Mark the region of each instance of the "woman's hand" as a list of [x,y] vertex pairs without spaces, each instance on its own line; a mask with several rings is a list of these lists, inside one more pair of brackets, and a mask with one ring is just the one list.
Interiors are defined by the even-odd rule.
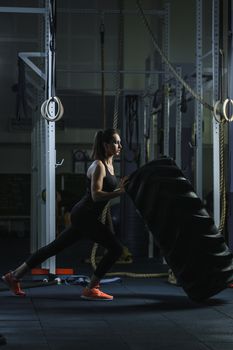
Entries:
[[125,192],[125,188],[124,188],[126,183],[128,180],[128,176],[124,176],[124,177],[120,179],[119,186],[120,192],[123,193]]

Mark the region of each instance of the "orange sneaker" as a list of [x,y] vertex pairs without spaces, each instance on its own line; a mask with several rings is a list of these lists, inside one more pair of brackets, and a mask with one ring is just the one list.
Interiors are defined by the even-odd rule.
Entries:
[[91,300],[98,300],[109,301],[113,300],[113,296],[107,294],[101,291],[100,291],[99,287],[95,286],[97,287],[93,288],[90,289],[86,287],[86,289],[85,287],[81,296],[82,299]]
[[22,290],[20,286],[20,282],[14,278],[12,272],[10,272],[1,277],[3,278],[2,279],[12,292],[14,294],[18,296],[22,296],[22,297],[26,295],[26,293]]

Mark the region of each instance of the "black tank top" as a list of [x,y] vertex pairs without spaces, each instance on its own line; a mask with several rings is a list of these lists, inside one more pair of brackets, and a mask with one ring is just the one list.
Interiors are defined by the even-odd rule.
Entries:
[[[91,191],[91,179],[87,177],[86,179],[87,185],[86,193],[85,194],[83,198],[79,201],[75,207],[81,209],[86,209],[90,211],[99,217],[100,217],[104,208],[108,202],[108,200],[94,202],[92,198]],[[102,190],[105,192],[112,192],[116,189],[117,185],[117,181],[116,176],[111,174],[108,169],[105,163],[103,163],[105,167],[106,171],[106,175],[103,180],[103,186]]]

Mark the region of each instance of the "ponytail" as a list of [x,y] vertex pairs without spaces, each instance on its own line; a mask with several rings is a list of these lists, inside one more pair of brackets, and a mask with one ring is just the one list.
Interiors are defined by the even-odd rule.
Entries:
[[103,160],[105,152],[103,142],[103,133],[105,133],[101,130],[95,134],[95,135],[93,147],[91,157],[94,160],[98,159]]
[[114,133],[115,134],[119,134],[119,132],[115,129],[108,129],[104,130],[99,130],[95,135],[91,156],[93,160],[97,160],[98,159],[103,161],[105,157],[105,150],[104,143],[109,143],[112,141]]

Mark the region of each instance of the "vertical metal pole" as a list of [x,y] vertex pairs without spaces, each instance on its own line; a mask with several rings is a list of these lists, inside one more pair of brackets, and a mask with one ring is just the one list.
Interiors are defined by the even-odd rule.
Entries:
[[38,245],[37,249],[45,245],[46,243],[46,204],[45,200],[46,192],[46,182],[45,159],[45,147],[46,149],[45,140],[45,128],[46,128],[44,119],[40,117],[37,121],[38,137],[38,188],[37,196],[38,206],[38,239],[37,243]]
[[[45,127],[45,123],[40,114],[39,110],[34,113],[33,118],[33,127],[31,137],[31,161],[32,165],[31,178],[31,223],[30,246],[30,251],[33,252],[44,245],[46,241],[45,237],[46,235],[46,212],[45,203],[42,197],[42,193],[46,186],[45,181]],[[39,46],[40,44],[40,51],[44,51],[44,35],[45,22],[44,14],[39,16],[38,20],[40,39]],[[38,90],[37,100],[37,104],[40,105],[42,101],[45,97],[43,92],[42,94],[43,87],[40,92]],[[44,6],[44,2],[40,0],[40,6]]]
[[[163,126],[164,130],[163,137],[163,155],[168,156],[169,156],[170,152],[169,151],[169,145],[170,117],[170,108],[169,89],[169,85],[168,81],[170,76],[168,66],[165,64],[163,64],[164,69],[164,109],[163,113],[164,121]],[[169,3],[165,3],[164,18],[164,31],[163,50],[167,58],[169,59],[170,54],[169,56],[170,28],[170,5]],[[164,258],[163,259],[163,263],[166,264],[166,262]]]
[[38,232],[37,228],[38,210],[37,189],[38,185],[38,153],[37,151],[38,137],[37,122],[35,116],[32,120],[31,144],[31,211],[30,234],[30,252],[32,253],[38,248],[37,243]]
[[[147,135],[148,130],[148,126],[151,125],[151,110],[152,112],[151,103],[151,98],[150,96],[146,96],[143,101],[144,107],[144,135],[146,135]],[[144,136],[143,141],[143,161],[144,163],[150,159],[151,157],[151,150],[154,146],[153,142],[153,138],[149,140],[150,144],[149,145],[149,151],[148,148],[148,141]],[[148,230],[148,258],[153,258],[154,256],[154,238],[152,233]],[[145,74],[145,90],[147,93],[150,91],[151,81],[151,75],[149,74]],[[145,67],[146,70],[151,70],[152,68],[152,61],[150,56]],[[151,136],[151,131],[149,136],[150,138]],[[147,153],[148,158],[147,160],[146,154]]]
[[[146,97],[144,99],[141,95],[139,98],[140,103],[139,112],[140,110],[139,119],[139,131],[140,149],[141,147],[140,156],[141,154],[140,164],[143,165],[145,164],[146,157],[146,153],[145,149],[146,145],[145,139],[146,129],[147,108],[147,104]],[[141,115],[142,117],[142,118],[140,117]]]
[[153,105],[152,107],[153,102],[152,98],[150,98],[149,111],[149,128],[150,132],[149,137],[150,141],[149,145],[150,143],[149,157],[149,161],[151,161],[155,159],[155,146],[156,132],[156,128],[155,117],[153,114]]
[[[51,241],[55,239],[55,235],[56,231],[55,226],[56,213],[55,208],[56,197],[55,190],[55,168],[56,162],[55,139],[55,122],[45,122],[45,158],[46,180],[46,244],[50,243]],[[50,1],[46,0],[46,9],[45,24],[46,30],[45,32],[46,38],[45,42],[46,46],[46,81],[48,82],[47,93],[47,97],[45,98],[50,98],[52,95],[52,82],[54,81],[52,77],[53,72],[52,69],[52,53],[50,44],[51,40],[51,33],[49,23],[49,2]],[[50,257],[44,264],[45,267],[49,268],[50,273],[55,273],[56,268],[55,263],[55,257]],[[54,103],[50,103],[50,114],[55,116],[55,107]]]
[[[151,100],[151,145],[150,160],[153,160],[158,157],[158,113],[153,113],[153,100]],[[159,87],[159,75],[153,74],[152,75],[152,86],[154,87],[154,91],[156,91]],[[155,59],[155,54],[153,51],[152,62],[153,62],[152,69],[155,71],[157,67],[157,63]]]
[[[156,118],[154,114],[153,113],[153,99],[151,95],[150,100],[150,105],[149,109],[150,117],[149,124],[150,122],[150,145],[149,160],[151,161],[155,159],[155,149],[156,137],[157,133],[155,119]],[[152,73],[151,76],[150,83],[152,87],[152,88],[155,92],[156,83],[157,83],[156,79],[156,75]],[[155,66],[154,53],[152,53],[151,58],[151,69],[154,70],[155,70]]]
[[[203,166],[203,123],[203,107],[201,103],[197,100],[195,101],[196,113],[196,145],[195,152],[196,150],[195,159],[195,182],[196,192],[201,199],[203,195],[203,180],[202,182],[203,172],[202,168]],[[203,71],[202,62],[202,0],[196,0],[196,90],[197,94],[202,97],[203,93],[202,82],[202,69]]]
[[150,132],[149,136],[150,142],[149,141],[150,146],[149,155],[149,161],[151,161],[155,159],[155,149],[154,151],[155,143],[155,130],[154,115],[152,113],[152,109],[151,104],[153,103],[150,103],[150,117],[149,122],[150,126],[149,128]]
[[[151,148],[151,141],[150,136],[152,135],[148,135],[148,131],[150,131],[151,110],[151,100],[152,98],[150,93],[152,80],[151,73],[146,73],[145,76],[145,92],[146,96],[145,96],[143,101],[144,105],[144,144],[143,146],[145,150],[144,153],[144,162],[148,162],[150,158]],[[150,71],[153,69],[152,66],[152,61],[151,56],[146,57],[145,68],[146,71]]]
[[151,118],[151,147],[150,160],[153,160],[157,158],[158,156],[158,121],[158,116],[157,114],[153,114]]
[[[181,104],[182,92],[182,88],[181,84],[177,79],[176,84],[176,131],[175,129],[176,135],[176,142],[175,157],[177,165],[181,168],[182,167],[181,150],[182,129],[182,121]],[[177,67],[177,72],[181,77],[182,71],[181,67]]]
[[145,155],[146,157],[145,150],[145,139],[144,134],[145,126],[146,112],[146,108],[145,101],[142,95],[138,95],[138,103],[139,119],[138,124],[139,122],[139,134],[140,152],[140,166],[144,165],[145,163]]
[[[169,151],[169,131],[170,127],[169,123],[170,111],[169,90],[169,86],[168,81],[170,75],[169,74],[169,69],[167,65],[165,63],[164,68],[165,73],[164,76],[165,81],[164,88],[165,92],[164,103],[164,130],[163,149],[163,154],[169,156],[170,152]],[[165,55],[169,58],[169,48],[170,26],[170,4],[166,2],[165,7],[165,12],[164,21],[165,25],[164,32],[164,51]]]
[[[220,223],[220,155],[220,129],[219,124],[213,117],[212,121],[213,143],[213,203],[214,213],[213,213],[216,226],[218,227]],[[213,81],[213,106],[219,98],[219,0],[212,0],[212,59]]]

